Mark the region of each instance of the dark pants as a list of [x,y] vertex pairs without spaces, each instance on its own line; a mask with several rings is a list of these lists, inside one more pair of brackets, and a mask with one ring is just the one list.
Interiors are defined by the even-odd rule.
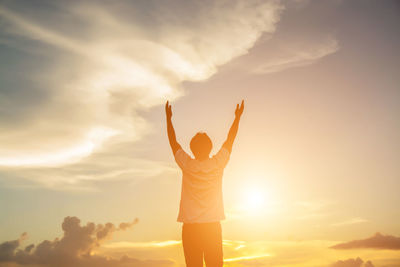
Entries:
[[220,222],[214,222],[212,223],[194,223],[192,224],[184,223],[182,229],[182,240],[186,264],[187,267],[203,267],[203,255],[207,267],[223,267],[222,233]]

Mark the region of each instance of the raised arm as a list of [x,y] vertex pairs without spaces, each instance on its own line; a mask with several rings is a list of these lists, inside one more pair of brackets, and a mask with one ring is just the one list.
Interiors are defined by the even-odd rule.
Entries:
[[237,104],[235,112],[235,119],[229,131],[228,136],[226,140],[222,146],[226,148],[231,152],[233,144],[233,143],[237,134],[240,119],[244,109],[244,100],[242,100],[241,105]]
[[167,124],[167,129],[169,142],[174,155],[175,155],[176,151],[181,148],[181,145],[176,141],[176,137],[174,128],[173,127],[171,118],[172,116],[172,112],[171,105],[169,105],[169,101],[167,101],[165,107],[166,116]]

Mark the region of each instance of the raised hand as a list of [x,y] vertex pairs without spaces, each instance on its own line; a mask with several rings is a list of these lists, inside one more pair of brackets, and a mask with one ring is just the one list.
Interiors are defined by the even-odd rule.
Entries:
[[165,110],[167,118],[171,118],[172,116],[172,109],[170,104],[169,106],[169,101],[167,101],[165,106]]
[[169,101],[167,101],[165,107],[167,126],[167,130],[169,142],[174,155],[179,148],[181,148],[180,144],[177,142],[174,128],[172,122],[171,118],[172,116],[172,112],[171,105],[169,105]]
[[230,129],[226,140],[223,145],[223,146],[231,152],[233,144],[234,141],[238,130],[240,118],[243,112],[244,108],[244,100],[242,100],[241,105],[237,104],[235,112],[235,119]]
[[244,108],[244,100],[242,100],[240,107],[239,104],[237,104],[235,112],[235,116],[239,118],[240,118],[243,112]]

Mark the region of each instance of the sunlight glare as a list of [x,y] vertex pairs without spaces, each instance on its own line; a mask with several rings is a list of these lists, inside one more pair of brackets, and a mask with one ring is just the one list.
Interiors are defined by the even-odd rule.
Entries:
[[266,192],[264,192],[260,189],[256,187],[252,188],[249,188],[244,192],[242,209],[246,212],[252,214],[256,214],[261,213],[265,205],[266,199]]

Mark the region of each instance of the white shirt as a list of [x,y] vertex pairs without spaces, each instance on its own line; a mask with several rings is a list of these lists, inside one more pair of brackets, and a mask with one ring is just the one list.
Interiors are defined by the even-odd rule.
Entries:
[[182,171],[182,183],[180,207],[179,213],[177,221],[187,223],[197,223],[216,222],[225,219],[223,204],[222,189],[222,178],[224,168],[228,162],[230,154],[228,149],[222,147],[217,154],[212,157],[202,161],[193,159],[182,149],[178,149],[175,154],[175,160]]

